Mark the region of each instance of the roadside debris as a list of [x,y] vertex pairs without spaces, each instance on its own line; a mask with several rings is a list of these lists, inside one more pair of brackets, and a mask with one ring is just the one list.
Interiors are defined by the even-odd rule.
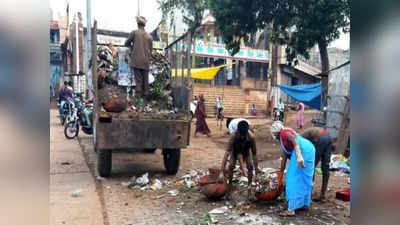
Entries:
[[98,177],[97,175],[96,180],[102,181],[107,179],[106,178],[99,176]]
[[257,178],[256,179],[256,189],[255,187],[256,192],[268,192],[272,190],[275,190],[278,186],[278,176],[276,172],[275,174],[275,169],[269,168],[262,168],[261,171],[263,173],[258,174]]
[[71,196],[74,197],[78,197],[82,195],[83,191],[82,189],[76,189],[72,192]]
[[223,214],[225,213],[229,211],[227,210],[229,210],[227,206],[222,206],[224,207],[216,208],[214,209],[209,212],[209,214]]
[[152,187],[150,187],[153,191],[158,190],[162,188],[162,184],[160,180],[156,179],[155,179],[153,183],[154,184],[150,186]]
[[339,171],[345,173],[350,173],[350,166],[348,165],[349,161],[350,160],[342,155],[338,154],[334,154],[331,156],[330,169],[330,170],[335,171]]
[[175,189],[171,190],[167,192],[172,196],[177,196],[179,194],[179,190]]
[[146,173],[144,174],[140,177],[136,179],[136,184],[142,186],[147,185],[149,183],[148,174],[149,173]]

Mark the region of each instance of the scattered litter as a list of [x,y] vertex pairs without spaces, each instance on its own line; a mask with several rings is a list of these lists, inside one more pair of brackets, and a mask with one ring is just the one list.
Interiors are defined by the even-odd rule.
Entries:
[[78,197],[82,195],[83,191],[82,189],[77,189],[72,192],[72,197]]
[[167,192],[172,196],[177,196],[179,194],[179,190],[175,189],[171,190]]
[[229,211],[227,210],[229,210],[227,206],[222,206],[224,207],[216,208],[214,209],[209,212],[211,214],[223,214],[227,212]]
[[190,176],[193,177],[197,176],[198,174],[198,172],[194,170],[191,170],[190,172]]
[[255,191],[259,193],[262,192],[268,192],[277,188],[278,184],[278,176],[275,169],[271,168],[262,168],[260,173],[257,175],[255,185]]
[[187,174],[181,177],[182,180],[186,180],[191,179],[191,175],[189,174]]
[[334,154],[331,156],[330,169],[330,170],[343,172],[344,173],[350,173],[350,167],[348,164],[349,161],[347,157],[346,159],[343,155]]
[[157,190],[158,190],[162,188],[162,184],[160,180],[156,179],[155,178],[153,185],[152,184],[150,188],[154,191]]
[[167,186],[172,184],[172,182],[168,180],[165,180],[164,182],[164,186],[165,184]]
[[160,195],[155,198],[160,199],[166,196],[165,195],[165,194],[161,195]]
[[121,182],[121,185],[124,187],[129,187],[131,184],[131,182]]
[[239,182],[242,183],[248,183],[248,178],[244,176],[242,176],[239,178]]
[[149,186],[147,185],[142,187],[141,186],[140,190],[144,191],[149,189]]
[[96,179],[100,181],[106,180],[106,178],[99,176],[97,176]]
[[186,180],[185,182],[185,186],[188,188],[192,188],[192,187],[196,186],[196,182],[195,182],[191,180]]
[[144,174],[140,177],[136,179],[136,184],[143,186],[148,184],[149,183],[148,174],[149,173],[146,173]]

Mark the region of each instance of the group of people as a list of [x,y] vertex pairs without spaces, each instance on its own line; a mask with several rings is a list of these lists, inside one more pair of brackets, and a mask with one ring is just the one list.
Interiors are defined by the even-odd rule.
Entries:
[[[296,121],[297,129],[302,129],[304,125],[304,111],[305,107],[303,103],[299,102],[296,102],[295,109],[297,112],[296,117]],[[285,112],[285,105],[282,100],[283,99],[279,99],[279,101],[275,109],[273,110],[277,110],[274,112],[279,114],[278,115],[276,119],[277,120],[284,122]]]
[[[321,165],[323,178],[320,194],[314,201],[324,201],[329,179],[329,165],[332,148],[332,142],[327,130],[328,129],[315,127],[309,128],[300,134],[291,128],[285,127],[281,121],[275,121],[271,126],[270,131],[273,138],[279,141],[282,154],[282,158],[280,172],[284,173],[288,159],[289,163],[286,173],[286,187],[285,191],[288,204],[287,210],[281,212],[280,216],[295,216],[295,210],[302,209],[306,209],[310,207],[314,176],[314,170],[316,165],[321,161]],[[227,183],[227,197],[231,198],[232,188],[233,171],[238,161],[241,174],[248,177],[248,200],[250,200],[252,195],[251,185],[253,180],[253,172],[256,176],[260,171],[258,165],[256,141],[253,136],[250,122],[243,118],[238,118],[234,119],[228,119],[226,125],[231,137],[222,161],[220,179]]]

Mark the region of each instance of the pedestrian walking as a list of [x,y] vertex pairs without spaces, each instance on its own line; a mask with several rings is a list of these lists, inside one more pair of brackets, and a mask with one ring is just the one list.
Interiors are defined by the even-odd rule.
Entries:
[[196,129],[194,135],[195,138],[199,132],[208,136],[208,137],[212,136],[210,134],[211,132],[206,122],[206,117],[207,117],[204,104],[205,100],[203,94],[200,94],[198,98],[198,101],[195,113],[196,121]]
[[297,126],[298,129],[302,129],[304,125],[304,104],[300,102],[300,103],[298,102],[297,110],[297,114],[296,118]]
[[218,126],[220,130],[222,130],[223,114],[223,103],[221,99],[219,98],[221,97],[217,97],[216,104],[217,114],[216,118],[217,116],[217,128]]

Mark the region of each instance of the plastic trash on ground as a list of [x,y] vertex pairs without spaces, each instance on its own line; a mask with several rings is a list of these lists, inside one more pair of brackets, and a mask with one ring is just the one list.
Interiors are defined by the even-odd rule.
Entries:
[[83,191],[82,189],[77,189],[73,191],[71,195],[73,197],[78,197],[82,195]]
[[167,192],[172,196],[177,196],[179,194],[179,190],[175,189],[171,190]]
[[211,214],[223,214],[227,212],[229,211],[227,210],[229,210],[227,206],[222,206],[224,207],[216,208],[214,209],[209,212]]

